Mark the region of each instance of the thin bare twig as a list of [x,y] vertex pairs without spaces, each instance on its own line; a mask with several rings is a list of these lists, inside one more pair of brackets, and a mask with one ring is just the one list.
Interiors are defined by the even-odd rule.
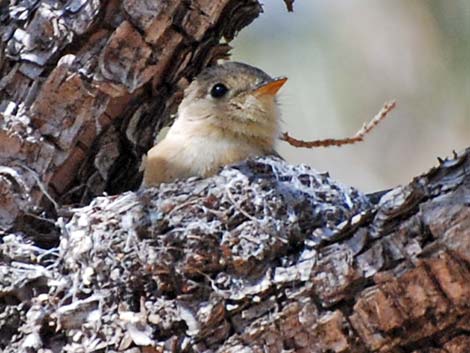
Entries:
[[340,139],[328,139],[308,141],[300,140],[290,136],[287,132],[283,133],[280,139],[286,142],[295,147],[302,148],[327,147],[336,146],[340,146],[348,144],[353,144],[357,142],[363,141],[364,137],[388,115],[390,111],[396,107],[396,101],[392,101],[385,104],[376,116],[368,123],[363,125],[361,128],[354,136]]
[[236,201],[230,189],[230,186],[232,185],[227,185],[227,187],[225,188],[227,196],[232,203],[235,208],[242,214],[249,219],[257,223],[259,220],[251,215],[243,209],[241,205]]
[[284,0],[284,2],[288,11],[288,12],[292,12],[294,11],[293,9],[293,5],[295,0]]
[[37,185],[45,196],[52,204],[56,213],[58,213],[60,209],[60,205],[59,204],[50,194],[47,189],[47,187],[42,181],[37,172],[29,167],[23,163],[19,162],[15,162],[15,163],[18,167],[26,169],[36,181]]

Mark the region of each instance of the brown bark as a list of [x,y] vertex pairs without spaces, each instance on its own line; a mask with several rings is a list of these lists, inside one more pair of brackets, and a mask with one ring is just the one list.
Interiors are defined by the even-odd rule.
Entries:
[[229,39],[259,14],[261,7],[256,0],[190,1],[119,1],[77,0],[68,2],[28,1],[21,2],[5,1],[0,2],[2,43],[0,61],[0,159],[4,168],[0,176],[0,190],[1,228],[7,228],[14,224],[19,215],[33,212],[35,207],[47,202],[38,185],[38,178],[53,197],[62,203],[85,202],[105,191],[114,193],[135,188],[140,181],[139,167],[142,155],[152,144],[155,132],[168,121],[183,89],[191,78],[210,62],[227,54],[230,47],[219,42],[222,37]]
[[[470,282],[469,187],[470,149],[446,161],[406,186],[387,192],[376,205],[369,197],[304,166],[291,166],[275,158],[259,158],[226,169],[206,180],[192,179],[147,190],[129,191],[138,186],[140,157],[151,144],[156,131],[166,123],[183,87],[200,69],[219,56],[227,53],[228,46],[219,44],[221,36],[230,38],[261,11],[257,1],[87,1],[50,5],[48,1],[0,2],[0,19],[3,37],[0,60],[0,215],[2,234],[0,245],[0,350],[7,352],[283,352],[468,352],[470,345]],[[87,206],[74,209],[64,204],[72,202]],[[117,195],[95,198],[104,191]]]
[[0,318],[0,343],[7,353],[26,347],[30,349],[53,348],[68,352],[94,351],[161,352],[280,352],[284,349],[301,352],[466,352],[469,343],[470,285],[469,188],[470,149],[404,186],[390,191],[375,206],[366,196],[304,166],[291,166],[277,159],[263,158],[226,168],[217,176],[203,180],[195,179],[164,185],[158,188],[95,199],[89,206],[75,210],[73,218],[66,224],[59,222],[60,246],[49,250],[34,246],[29,237],[21,233],[11,233],[0,247],[3,262],[1,287],[3,314]]

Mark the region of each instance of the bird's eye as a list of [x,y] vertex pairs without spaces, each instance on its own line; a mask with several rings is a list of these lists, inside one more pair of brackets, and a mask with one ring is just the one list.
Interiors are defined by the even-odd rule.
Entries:
[[220,98],[224,96],[228,91],[228,89],[225,85],[221,83],[216,83],[212,88],[210,92],[210,95],[214,98]]

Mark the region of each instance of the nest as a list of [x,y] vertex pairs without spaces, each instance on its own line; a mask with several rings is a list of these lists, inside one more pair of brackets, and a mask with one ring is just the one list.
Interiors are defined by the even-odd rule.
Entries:
[[60,244],[57,248],[41,249],[23,234],[17,233],[5,236],[0,248],[2,258],[0,286],[0,347],[5,352],[32,351],[55,352],[133,351],[139,347],[152,347],[155,352],[178,351],[214,351],[229,338],[235,340],[253,328],[253,322],[261,323],[267,313],[277,314],[289,300],[280,298],[275,302],[269,299],[274,289],[291,288],[291,297],[295,299],[294,288],[315,292],[309,281],[318,258],[316,249],[321,245],[336,241],[349,231],[358,227],[373,207],[368,198],[353,188],[342,185],[304,165],[292,166],[274,157],[263,157],[224,168],[219,174],[207,179],[191,179],[115,196],[99,197],[86,207],[73,210],[73,217],[67,222],[59,218],[61,234]]

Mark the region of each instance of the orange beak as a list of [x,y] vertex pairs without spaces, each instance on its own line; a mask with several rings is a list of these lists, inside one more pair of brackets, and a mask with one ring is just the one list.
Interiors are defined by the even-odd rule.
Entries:
[[277,78],[272,81],[265,83],[259,87],[255,89],[254,94],[257,95],[269,95],[273,96],[276,95],[280,88],[284,85],[288,78],[284,77],[280,77],[282,78]]

